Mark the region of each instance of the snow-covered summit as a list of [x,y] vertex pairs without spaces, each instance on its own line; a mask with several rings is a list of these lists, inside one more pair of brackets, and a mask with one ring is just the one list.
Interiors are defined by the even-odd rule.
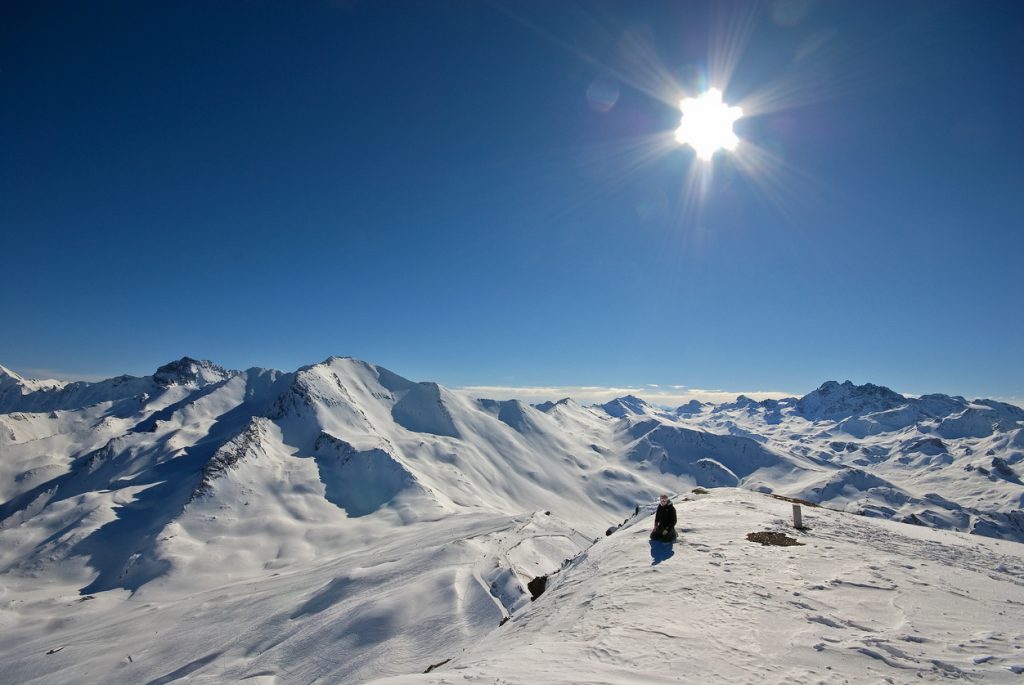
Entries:
[[687,403],[676,408],[675,413],[680,416],[693,414],[701,412],[705,408],[706,404],[694,398]]
[[28,379],[8,368],[0,365],[0,407],[4,406],[6,402],[14,400],[5,400],[6,397],[14,398],[42,390],[51,390],[63,388],[67,383],[63,381],[48,379]]
[[4,366],[0,364],[0,384],[23,382],[24,379],[20,375]]
[[534,404],[533,406],[540,411],[546,413],[557,407],[570,407],[576,404],[575,401],[567,397],[556,401],[550,401]]
[[858,386],[848,380],[841,384],[835,381],[827,381],[817,389],[800,398],[796,405],[798,413],[811,420],[824,419],[839,419],[852,416],[894,409],[906,403],[906,398],[886,387],[868,383]]
[[162,366],[157,369],[152,378],[155,383],[163,387],[174,385],[193,385],[202,386],[223,381],[234,373],[207,360],[197,360],[186,356]]
[[602,404],[596,406],[611,416],[618,418],[631,415],[641,415],[646,413],[652,408],[646,401],[630,394],[625,396],[616,398],[606,403]]

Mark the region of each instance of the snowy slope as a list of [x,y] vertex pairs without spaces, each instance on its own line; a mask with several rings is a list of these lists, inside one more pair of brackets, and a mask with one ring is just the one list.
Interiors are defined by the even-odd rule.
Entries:
[[[66,384],[28,381],[4,370],[0,380],[0,652],[15,682],[81,682],[81,678],[118,682],[169,682],[181,678],[278,682],[355,682],[417,671],[469,649],[510,617],[504,631],[544,602],[529,603],[528,581],[557,571],[584,549],[588,558],[631,539],[645,551],[641,527],[625,526],[607,540],[603,533],[662,492],[689,493],[694,487],[731,488],[801,497],[839,510],[1022,541],[1020,463],[1024,450],[1024,411],[995,402],[935,396],[908,399],[879,386],[827,383],[804,398],[759,402],[743,397],[723,406],[694,403],[670,412],[632,397],[586,408],[569,399],[541,405],[480,399],[427,382],[418,383],[357,359],[334,357],[290,373],[260,369],[233,371],[187,357],[159,368],[152,376]],[[956,535],[819,510],[869,535],[890,529],[959,549]],[[778,511],[779,501],[726,489],[720,507]],[[984,539],[973,548],[984,566],[999,543],[1012,558],[1019,545]],[[995,656],[986,663],[1013,666],[1008,655]]]
[[[282,544],[281,561],[257,573],[236,573],[236,559],[224,552],[247,553],[246,545],[214,546],[215,550],[198,550],[191,572],[207,574],[172,573],[134,592],[113,591],[81,596],[60,578],[5,578],[0,644],[9,683],[164,682],[190,674],[225,683],[272,672],[282,682],[310,682],[319,677],[331,682],[361,682],[383,674],[416,671],[426,655],[463,646],[468,640],[497,626],[502,618],[524,602],[518,574],[535,574],[537,568],[553,569],[591,541],[553,518],[540,514],[515,517],[471,513],[449,521],[417,524],[383,533],[381,524],[356,524],[343,544],[320,549],[300,563],[290,563],[292,536],[276,529],[274,522],[253,521],[264,541]],[[311,539],[299,537],[293,544],[301,546]]]
[[[515,518],[467,514],[442,522],[413,524],[385,538],[313,559],[297,568],[244,578],[224,577],[221,584],[204,590],[157,581],[134,594],[107,591],[88,600],[48,583],[5,586],[0,646],[11,682],[261,682],[426,683],[911,682],[953,679],[1014,684],[1024,668],[1024,551],[1019,544],[871,519],[823,509],[805,509],[806,532],[788,528],[789,503],[745,491],[722,489],[677,500],[683,538],[672,547],[647,541],[649,515],[641,515],[611,536],[593,542],[540,512]],[[767,547],[745,540],[748,532],[785,531],[804,544],[800,547]],[[550,574],[546,592],[530,603],[519,587],[519,578],[541,572]]]
[[[863,518],[823,509],[805,509],[808,531],[793,531],[788,524],[789,504],[747,492],[726,489],[678,503],[684,535],[673,547],[647,540],[648,520],[637,521],[590,548],[568,568],[552,578],[547,592],[507,623],[464,651],[437,654],[451,660],[429,673],[376,680],[376,685],[463,683],[677,683],[909,682],[951,680],[1018,683],[1024,666],[1024,549],[1017,544]],[[748,542],[746,534],[768,530],[788,533],[803,546],[777,547]]]

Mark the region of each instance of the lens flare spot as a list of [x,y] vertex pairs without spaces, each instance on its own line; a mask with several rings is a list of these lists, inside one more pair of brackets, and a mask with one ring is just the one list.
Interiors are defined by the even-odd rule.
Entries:
[[586,93],[589,106],[594,110],[598,112],[605,113],[611,110],[618,100],[620,93],[618,84],[612,80],[604,78],[598,78],[593,81],[587,89]]
[[652,221],[659,220],[667,215],[669,206],[668,198],[665,192],[659,189],[655,189],[647,193],[636,205],[636,214],[641,220],[648,221]]
[[679,103],[683,114],[680,127],[674,132],[678,143],[690,145],[695,151],[698,158],[708,162],[719,149],[734,150],[740,140],[733,131],[733,125],[742,115],[742,108],[725,104],[720,90],[712,88],[694,98],[685,98]]

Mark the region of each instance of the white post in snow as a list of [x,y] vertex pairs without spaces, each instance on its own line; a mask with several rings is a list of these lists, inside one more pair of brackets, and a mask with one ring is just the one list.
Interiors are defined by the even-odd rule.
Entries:
[[799,504],[792,504],[794,528],[799,529],[803,529],[802,522],[802,513],[801,508]]

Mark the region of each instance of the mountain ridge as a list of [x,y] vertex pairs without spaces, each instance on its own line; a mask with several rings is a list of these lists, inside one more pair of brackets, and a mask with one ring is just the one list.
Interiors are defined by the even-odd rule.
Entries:
[[[389,370],[351,357],[334,356],[291,372],[257,369],[233,372],[208,361],[184,357],[159,367],[152,376],[115,378],[93,383],[79,382],[60,388],[31,388],[8,400],[0,419],[0,441],[19,443],[17,417],[50,412],[47,418],[31,418],[33,427],[45,432],[59,417],[58,412],[96,414],[105,426],[132,424],[130,428],[75,456],[69,451],[61,480],[41,479],[40,473],[62,469],[52,461],[19,481],[24,485],[38,479],[33,488],[17,487],[0,502],[6,517],[41,496],[60,484],[93,482],[99,457],[141,434],[179,433],[182,417],[209,403],[227,411],[200,421],[210,431],[201,443],[210,447],[186,447],[183,453],[212,455],[245,432],[251,421],[261,417],[273,423],[280,454],[313,454],[323,435],[336,436],[360,454],[380,448],[397,429],[403,443],[416,434],[455,443],[391,447],[395,460],[417,482],[433,482],[434,475],[416,464],[451,460],[442,453],[478,444],[471,452],[535,454],[555,446],[579,474],[561,476],[568,484],[614,453],[623,462],[606,473],[624,467],[637,471],[636,483],[673,476],[695,486],[732,486],[744,484],[762,490],[782,489],[825,503],[840,496],[828,483],[835,473],[882,470],[869,485],[853,488],[858,497],[843,497],[842,504],[872,514],[968,529],[989,509],[982,494],[963,504],[964,516],[931,511],[927,497],[907,491],[907,478],[920,468],[929,473],[964,462],[957,473],[960,480],[982,477],[996,484],[991,493],[1018,484],[1024,412],[1004,403],[934,394],[910,399],[879,385],[829,381],[802,397],[758,402],[741,395],[735,402],[717,405],[689,404],[668,412],[632,395],[587,408],[568,399],[533,406],[517,401],[462,400],[462,396],[435,383],[410,381]],[[1024,533],[1014,491],[998,495],[1001,526],[985,522],[983,529],[1016,538]],[[137,478],[139,468],[157,467],[168,460],[149,447],[132,449],[151,455],[148,462],[132,452],[113,461],[127,469],[116,478]],[[218,468],[200,463],[188,477],[208,485],[212,477],[232,470],[230,459]],[[613,496],[614,481],[597,485],[599,508],[637,495],[636,490]],[[582,447],[562,431],[592,436]],[[989,441],[980,459],[973,443]],[[440,497],[449,502],[478,499],[474,497]],[[485,482],[503,483],[489,472]],[[435,493],[451,486],[424,488]]]
[[[573,569],[585,568],[606,532],[622,535],[634,557],[658,493],[670,492],[680,504],[705,491],[725,509],[767,511],[770,493],[822,505],[822,511],[876,522],[853,526],[866,532],[911,523],[952,550],[955,531],[975,533],[979,548],[1024,541],[1023,421],[1011,406],[936,395],[898,400],[887,389],[833,383],[801,412],[798,399],[683,405],[689,411],[667,410],[634,397],[605,408],[568,399],[533,406],[518,400],[486,400],[430,382],[415,382],[379,366],[349,357],[332,357],[290,372],[254,368],[237,372],[184,356],[149,375],[35,390],[5,395],[0,430],[0,601],[9,596],[17,630],[0,631],[0,653],[24,682],[76,682],[78,670],[35,647],[58,637],[72,645],[63,651],[112,679],[145,682],[216,668],[236,676],[286,683],[323,677],[340,682],[365,682],[450,658],[519,615],[529,625],[533,580],[551,578],[550,597],[566,596]],[[78,622],[46,630],[70,605],[78,615],[102,617],[104,640],[143,645],[121,666],[85,651]],[[196,625],[195,637],[157,638],[165,623],[151,624],[145,606],[160,606],[172,626]],[[923,649],[921,655],[976,673],[944,649]],[[343,650],[347,660],[330,665],[309,656],[324,650]],[[254,626],[223,644],[226,625]],[[1009,654],[988,646],[996,663],[1012,665]],[[681,524],[684,542],[694,531],[684,512]],[[850,644],[870,650],[869,633]]]

